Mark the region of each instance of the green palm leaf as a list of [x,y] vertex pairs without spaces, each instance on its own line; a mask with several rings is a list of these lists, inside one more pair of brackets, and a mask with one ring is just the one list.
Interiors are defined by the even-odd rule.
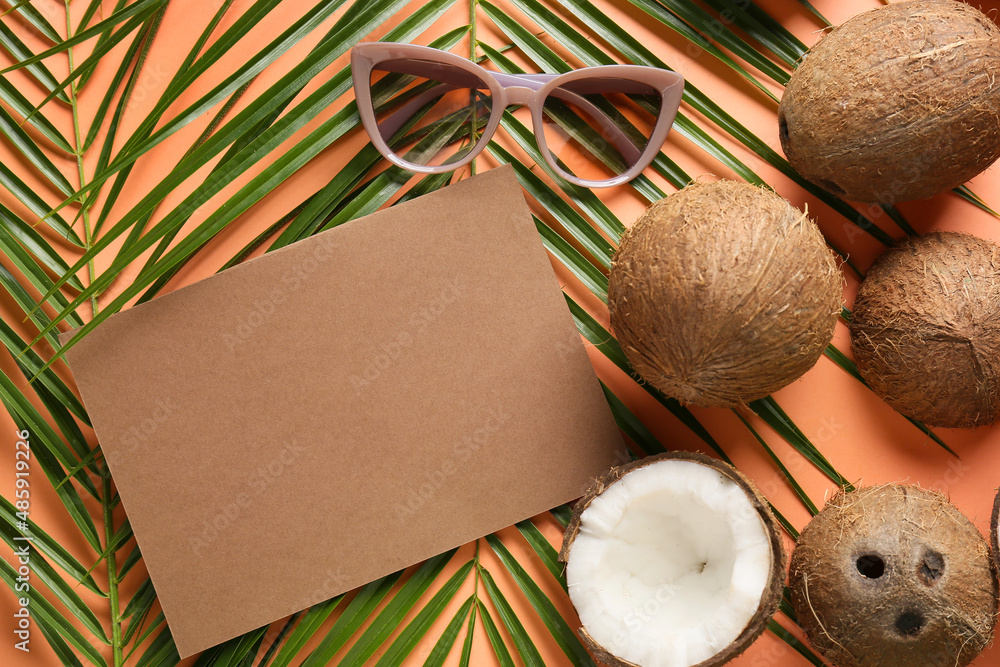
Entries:
[[515,664],[502,638],[495,622],[483,603],[477,600],[477,608],[488,638],[498,662],[501,667],[514,667]]
[[[19,63],[23,63],[28,72],[48,91],[56,90],[57,81],[49,69],[43,64],[37,61],[33,53],[5,22],[0,21],[0,45]],[[61,93],[57,96],[63,101],[68,101],[65,94]]]
[[543,660],[534,643],[521,622],[491,575],[487,570],[480,568],[479,575],[489,598],[496,609],[503,624],[511,636],[520,658],[528,665],[542,664]]
[[385,598],[403,573],[401,571],[366,585],[360,590],[320,643],[301,664],[304,667],[317,667],[327,665],[337,653],[372,614],[381,601]]
[[444,664],[456,641],[463,626],[470,617],[476,601],[474,597],[469,597],[456,613],[445,629],[425,662],[423,667],[440,667]]
[[137,667],[158,667],[162,665],[176,665],[179,661],[179,656],[168,628],[164,627],[139,657],[136,663]]
[[342,597],[337,597],[325,602],[315,605],[308,610],[291,633],[285,643],[277,653],[271,665],[273,667],[287,667],[309,639],[317,633],[324,622],[342,601]]
[[75,618],[88,630],[105,643],[110,643],[106,640],[104,629],[94,612],[84,601],[72,585],[68,583],[31,543],[23,541],[23,534],[17,531],[12,524],[0,523],[0,538],[15,552],[27,547],[32,574],[37,577],[52,593],[57,600],[68,609]]
[[27,123],[32,126],[38,131],[55,147],[63,154],[72,154],[74,150],[65,138],[52,122],[47,119],[42,113],[35,113],[35,108],[15,85],[9,82],[6,78],[0,77],[0,100],[7,104],[20,116],[27,119]]
[[732,25],[740,30],[761,45],[778,58],[788,67],[794,67],[808,48],[777,20],[769,15],[753,2],[744,2],[737,4],[727,0],[706,0],[706,4],[722,16],[724,11],[726,19],[731,17]]
[[12,3],[10,8],[2,13],[0,17],[4,16],[13,11],[21,15],[24,19],[38,30],[40,34],[49,40],[55,42],[59,42],[62,38],[56,31],[49,21],[44,17],[42,13],[31,4],[31,0],[19,0],[18,2]]
[[620,399],[612,393],[608,387],[602,381],[601,385],[604,392],[617,425],[622,432],[646,454],[653,454],[662,453],[667,451],[643,423],[631,413]]
[[594,662],[580,640],[556,609],[548,597],[514,557],[504,544],[498,537],[492,535],[487,537],[487,541],[500,559],[534,609],[573,665],[582,666],[593,666]]
[[[411,576],[356,641],[341,663],[345,666],[364,663],[402,622],[408,613],[431,584],[441,573],[455,552],[451,551],[429,559]],[[458,572],[471,570],[471,562]],[[452,581],[452,587],[456,589],[460,580]]]
[[52,91],[35,109],[39,109],[56,97],[64,94],[64,90],[91,70],[120,42],[137,29],[145,24],[149,18],[162,10],[166,0],[142,0],[137,3],[129,6],[92,28],[75,35],[73,39],[61,43],[49,50],[22,61],[4,71],[0,71],[0,74],[26,66],[30,67],[34,63],[62,51],[66,51],[76,44],[86,40],[95,35],[108,31],[118,23],[127,19],[116,32],[110,33],[110,37],[99,44],[83,63],[73,69],[70,75],[57,84]]
[[[695,4],[676,0],[632,0],[649,14],[654,15],[665,24],[690,39],[692,32],[704,39],[704,35],[712,35],[720,45],[757,69],[779,84],[784,85],[788,81],[789,73],[763,55],[735,33],[727,28],[715,17]],[[731,65],[726,58],[721,58]]]
[[[375,667],[384,667],[401,664],[426,634],[434,622],[439,618],[445,607],[454,597],[472,569],[474,563],[469,561],[455,572],[434,596],[404,629],[378,661]],[[403,620],[398,611],[407,611],[405,601],[398,608],[394,618],[386,619],[386,626],[382,631],[395,629]],[[414,606],[415,601],[410,604],[410,610]]]
[[[30,589],[22,593],[30,602],[31,613],[37,623],[57,633],[93,664],[103,667],[106,663],[101,654],[86,637],[62,616],[58,610],[43,596],[39,594],[37,590]],[[0,577],[11,589],[15,588],[18,575],[14,567],[4,560],[0,560]],[[102,634],[97,639],[107,641]]]
[[34,65],[55,54],[64,52],[76,45],[100,34],[110,28],[123,22],[127,19],[153,11],[167,0],[136,0],[138,1],[114,13],[99,23],[76,33],[72,36],[60,41],[53,47],[37,54],[26,57],[19,58],[17,63],[10,67],[0,70],[0,74],[4,74],[14,70]]

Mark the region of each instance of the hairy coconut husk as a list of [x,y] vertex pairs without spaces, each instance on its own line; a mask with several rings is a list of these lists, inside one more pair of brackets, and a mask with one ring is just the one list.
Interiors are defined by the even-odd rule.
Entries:
[[742,183],[724,180],[712,183],[696,183],[652,204],[623,237],[611,266],[608,299],[612,328],[634,370],[654,387],[686,404],[731,407],[764,397],[791,383],[812,367],[832,338],[842,302],[842,279],[833,254],[814,222],[774,192]]
[[874,264],[860,287],[851,320],[852,345],[859,371],[874,391],[895,409],[908,416],[937,427],[972,427],[995,422],[1000,415],[1000,245],[967,234],[939,232],[906,239],[898,247],[887,250]]
[[780,141],[786,157],[805,178],[839,196],[855,201],[888,203],[929,197],[964,183],[1000,158],[1000,87],[995,82],[1000,70],[1000,28],[974,6],[952,0],[914,0],[894,3],[856,15],[829,34],[810,50],[787,84],[779,107]]
[[[663,461],[674,460],[692,461],[714,469],[735,483],[744,491],[767,530],[772,554],[772,569],[768,586],[762,595],[760,604],[751,621],[735,641],[712,658],[692,667],[718,667],[741,655],[764,631],[780,605],[786,576],[787,556],[784,548],[781,531],[767,501],[749,478],[729,464],[696,452],[673,451],[647,457],[613,468],[600,478],[596,479],[576,504],[565,532],[563,544],[558,557],[559,562],[566,563],[579,531],[583,513],[598,496],[628,473],[639,468]],[[581,627],[577,630],[582,641],[599,661],[611,667],[640,667],[618,657],[599,644]]]
[[941,494],[913,486],[890,484],[837,494],[801,533],[791,561],[790,587],[797,618],[814,648],[837,667],[908,667],[938,665],[965,667],[992,641],[997,609],[997,574],[985,539],[967,517]]

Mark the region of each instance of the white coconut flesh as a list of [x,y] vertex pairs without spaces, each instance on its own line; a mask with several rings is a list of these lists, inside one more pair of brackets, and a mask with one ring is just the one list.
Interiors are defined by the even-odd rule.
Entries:
[[585,630],[596,643],[623,660],[645,667],[691,667],[711,658],[735,641],[754,617],[769,583],[773,556],[767,529],[746,492],[734,481],[710,467],[692,461],[664,460],[632,470],[594,499],[581,516],[580,529],[568,553],[566,574],[571,598]]

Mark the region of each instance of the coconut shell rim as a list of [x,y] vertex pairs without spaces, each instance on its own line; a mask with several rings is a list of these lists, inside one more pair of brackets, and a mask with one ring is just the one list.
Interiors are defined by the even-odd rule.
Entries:
[[[718,667],[739,656],[761,636],[779,607],[787,575],[788,558],[779,525],[766,500],[750,479],[732,465],[700,453],[684,451],[672,451],[645,457],[613,468],[594,481],[577,503],[565,531],[563,544],[558,555],[558,561],[565,564],[580,529],[582,514],[599,495],[630,472],[658,462],[675,460],[696,462],[716,470],[738,485],[743,490],[760,517],[767,533],[772,555],[772,565],[768,584],[761,596],[760,604],[745,627],[733,642],[708,659],[689,667]],[[642,667],[617,656],[596,642],[581,624],[576,633],[594,656],[611,667]]]
[[[998,521],[1000,521],[1000,490],[999,488],[995,498],[991,516],[990,535],[990,543],[991,559],[994,564],[996,574],[1000,577],[1000,530],[998,530]],[[998,589],[998,593],[1000,593],[1000,579],[997,583]]]

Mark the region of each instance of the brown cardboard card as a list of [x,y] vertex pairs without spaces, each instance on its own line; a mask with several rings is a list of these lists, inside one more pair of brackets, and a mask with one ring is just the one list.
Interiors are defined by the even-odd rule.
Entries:
[[111,317],[66,353],[182,658],[575,498],[620,455],[623,445],[512,170],[502,167],[322,233]]

